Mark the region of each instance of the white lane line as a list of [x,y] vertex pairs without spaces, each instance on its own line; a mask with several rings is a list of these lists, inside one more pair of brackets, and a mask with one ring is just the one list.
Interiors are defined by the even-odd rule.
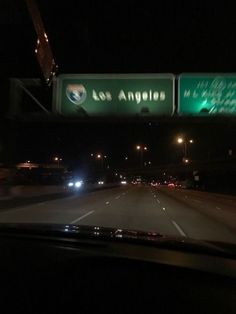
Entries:
[[156,198],[156,195],[154,195],[154,198]]
[[126,195],[126,193],[122,193],[122,195]]
[[111,203],[108,201],[104,204],[109,205]]
[[195,199],[191,199],[195,202],[197,203],[201,203],[203,202]]
[[171,220],[172,224],[173,224],[180,234],[182,236],[186,237],[186,235],[179,225],[173,220]]
[[166,207],[161,208],[163,209],[163,211],[167,210],[164,208]]
[[120,198],[120,194],[119,196],[115,197],[115,199],[119,199]]
[[217,206],[216,205],[216,209],[221,210],[221,208]]
[[89,212],[74,220],[70,222],[70,224],[74,224],[79,221],[88,216],[89,215],[90,215],[95,211],[93,210]]
[[160,200],[158,199],[157,200],[157,201],[160,205]]

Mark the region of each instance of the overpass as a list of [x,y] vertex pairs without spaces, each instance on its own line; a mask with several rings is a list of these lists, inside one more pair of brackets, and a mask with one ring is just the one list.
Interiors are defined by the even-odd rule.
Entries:
[[191,173],[194,171],[206,171],[210,173],[218,173],[230,171],[231,172],[236,172],[236,157],[225,159],[221,159],[202,161],[192,161],[187,164],[183,163],[164,164],[157,166],[147,167],[139,168],[141,167],[133,168],[125,168],[118,170],[122,173],[126,173],[128,175],[157,175],[164,171],[171,173],[176,175],[184,173]]

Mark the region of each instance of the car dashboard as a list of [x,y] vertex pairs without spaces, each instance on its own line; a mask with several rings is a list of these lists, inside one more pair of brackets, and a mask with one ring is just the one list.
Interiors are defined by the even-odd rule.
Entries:
[[165,313],[236,313],[236,263],[234,259],[190,253],[148,246],[112,241],[101,241],[62,239],[52,237],[26,236],[17,236],[5,234],[0,237],[1,295],[0,299],[2,308],[6,308],[7,312],[42,313],[90,313],[95,311],[101,313],[134,313],[138,312]]

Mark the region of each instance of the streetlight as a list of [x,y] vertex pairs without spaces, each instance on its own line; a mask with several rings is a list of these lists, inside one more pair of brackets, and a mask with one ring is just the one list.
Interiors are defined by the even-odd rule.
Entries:
[[58,162],[57,163],[58,169],[59,167],[60,161],[62,161],[62,158],[56,157],[54,157],[54,161]]
[[147,151],[147,146],[139,145],[137,145],[136,148],[139,152],[140,150],[140,162],[142,168],[143,166],[143,155],[144,151]]
[[97,154],[96,157],[98,160],[101,160],[101,166],[103,170],[104,157],[105,158],[107,158],[107,156],[103,156],[102,154]]
[[193,139],[187,139],[180,137],[177,138],[177,143],[180,144],[184,144],[184,157],[187,157],[187,145],[188,143],[192,144],[194,143]]

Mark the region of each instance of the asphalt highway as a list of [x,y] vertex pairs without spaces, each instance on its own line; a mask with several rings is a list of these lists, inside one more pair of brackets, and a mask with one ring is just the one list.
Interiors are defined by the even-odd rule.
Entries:
[[49,200],[29,205],[12,208],[0,209],[0,222],[15,223],[50,223],[77,224],[137,230],[158,232],[165,235],[174,236],[179,236],[197,239],[230,242],[236,243],[236,197],[197,191],[164,187],[138,186],[127,185],[127,186],[85,193],[81,193],[54,200]]

